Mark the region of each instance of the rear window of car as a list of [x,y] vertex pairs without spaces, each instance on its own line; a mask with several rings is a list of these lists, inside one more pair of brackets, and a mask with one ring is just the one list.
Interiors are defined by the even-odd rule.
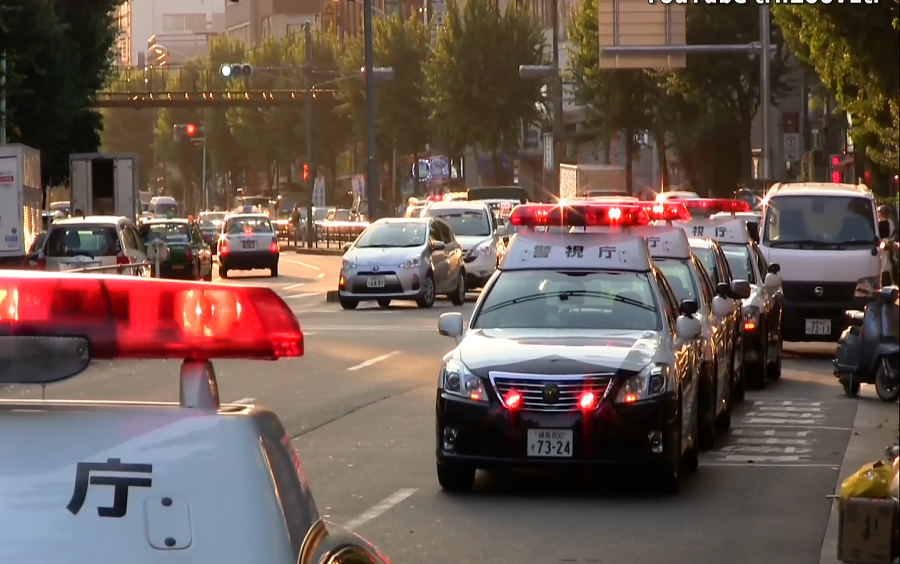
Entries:
[[170,243],[187,243],[190,239],[190,231],[188,225],[181,223],[164,223],[160,224],[146,224],[141,227],[141,235],[145,243],[149,243],[155,240],[160,240]]
[[228,234],[237,234],[245,232],[249,230],[252,233],[273,233],[274,231],[270,222],[267,218],[245,217],[240,218],[232,218],[227,221],[225,231]]
[[94,257],[109,256],[117,256],[121,251],[121,245],[114,226],[99,226],[79,225],[77,226],[60,226],[53,229],[49,232],[45,254],[49,257],[63,257],[86,256]]

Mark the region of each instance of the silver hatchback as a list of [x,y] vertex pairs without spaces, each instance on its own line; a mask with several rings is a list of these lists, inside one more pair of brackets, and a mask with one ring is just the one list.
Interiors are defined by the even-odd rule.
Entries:
[[465,268],[462,249],[452,230],[446,223],[434,218],[392,218],[378,220],[367,227],[354,243],[346,245],[339,282],[339,301],[344,309],[355,309],[361,301],[375,300],[382,307],[388,307],[392,300],[414,300],[420,308],[432,308],[437,294],[446,294],[454,305],[462,305],[465,300]]

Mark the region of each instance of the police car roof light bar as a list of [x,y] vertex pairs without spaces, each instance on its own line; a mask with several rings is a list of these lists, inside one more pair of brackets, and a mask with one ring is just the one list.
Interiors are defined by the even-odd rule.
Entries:
[[690,221],[691,217],[690,213],[682,201],[676,202],[642,202],[641,205],[652,221]]
[[285,302],[269,288],[233,286],[129,277],[52,274],[26,272],[0,273],[0,337],[74,337],[88,340],[90,359],[180,359],[188,361],[205,361],[217,358],[275,360],[279,358],[303,356],[303,335],[296,318]]
[[641,206],[630,204],[604,204],[585,202],[576,203],[546,204],[522,204],[515,207],[510,214],[509,223],[517,227],[561,226],[566,227],[579,227],[618,226],[625,227],[645,225],[649,224],[650,218]]
[[710,198],[704,199],[678,200],[693,214],[709,216],[718,213],[731,213],[746,212],[750,211],[749,204],[745,201],[730,199],[719,199]]

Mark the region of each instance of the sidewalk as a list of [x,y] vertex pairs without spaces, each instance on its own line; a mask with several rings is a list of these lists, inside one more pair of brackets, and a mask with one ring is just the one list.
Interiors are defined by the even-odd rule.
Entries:
[[[885,403],[878,399],[873,386],[863,386],[858,400],[856,416],[840,471],[840,475],[835,488],[835,493],[839,490],[841,482],[865,464],[884,458],[884,448],[897,442],[899,413],[897,403]],[[841,564],[837,558],[838,518],[836,503],[833,503],[820,554],[819,564]]]

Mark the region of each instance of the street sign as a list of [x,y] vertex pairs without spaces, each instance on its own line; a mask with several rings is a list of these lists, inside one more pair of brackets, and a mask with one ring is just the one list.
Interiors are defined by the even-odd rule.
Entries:
[[545,133],[543,138],[544,154],[544,169],[551,172],[554,171],[554,151],[553,136],[549,133]]
[[598,0],[598,35],[600,52],[599,69],[638,69],[642,68],[673,69],[686,67],[686,55],[659,53],[651,54],[605,55],[602,49],[612,47],[651,47],[686,46],[686,8],[684,4],[647,2],[647,0]]
[[783,136],[783,150],[784,160],[790,162],[797,162],[801,160],[801,149],[800,145],[801,141],[799,133],[785,133]]

